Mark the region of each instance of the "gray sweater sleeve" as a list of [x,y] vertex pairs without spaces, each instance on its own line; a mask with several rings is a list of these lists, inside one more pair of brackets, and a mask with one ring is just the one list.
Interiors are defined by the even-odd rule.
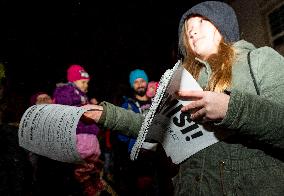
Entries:
[[99,105],[103,106],[103,112],[100,119],[98,123],[102,125],[106,128],[107,128],[118,131],[123,134],[133,137],[137,137],[141,127],[144,119],[143,115],[134,112],[114,105],[110,103],[106,102],[103,102]]
[[226,115],[222,122],[218,124],[225,127],[230,129],[237,130],[239,134],[251,136],[258,141],[268,144],[272,145],[279,148],[284,148],[284,105],[268,100],[265,98],[258,96],[245,93],[239,91],[233,90],[230,96],[229,107]]

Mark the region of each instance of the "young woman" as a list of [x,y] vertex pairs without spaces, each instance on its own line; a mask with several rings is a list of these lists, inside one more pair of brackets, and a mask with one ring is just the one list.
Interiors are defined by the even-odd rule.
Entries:
[[[175,188],[174,195],[284,195],[284,164],[283,159],[284,137],[283,109],[284,99],[284,58],[271,48],[267,47],[257,48],[252,44],[239,38],[239,29],[237,20],[234,10],[225,3],[214,1],[207,1],[198,4],[187,11],[180,20],[179,33],[179,47],[183,66],[190,72],[204,90],[200,92],[178,92],[179,96],[184,99],[195,100],[182,108],[182,112],[191,112],[191,118],[196,121],[209,124],[213,130],[219,133],[230,133],[230,136],[196,153],[180,164],[179,172],[173,179]],[[113,130],[120,130],[129,135],[137,135],[143,121],[143,116],[123,110],[108,103],[104,102],[99,106],[87,106],[90,108],[102,110],[89,112],[85,114],[99,123]]]

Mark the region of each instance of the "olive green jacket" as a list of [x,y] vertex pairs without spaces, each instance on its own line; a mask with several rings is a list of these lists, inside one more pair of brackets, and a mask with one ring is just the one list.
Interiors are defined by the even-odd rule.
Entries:
[[[231,91],[228,111],[222,122],[213,124],[213,129],[229,132],[233,135],[198,152],[180,164],[180,168],[178,173],[173,179],[175,190],[175,195],[275,195],[284,195],[284,164],[283,160],[284,136],[284,58],[271,48],[265,47],[256,49],[253,45],[243,40],[235,42],[236,54],[236,61],[233,67],[233,79],[231,88],[226,90]],[[133,136],[137,136],[142,124],[143,120],[142,116],[115,106],[109,103],[103,102],[104,111],[99,123],[111,129],[121,131],[125,134]],[[210,67],[206,62],[200,62],[205,65],[201,72],[201,76],[198,82],[202,87],[206,86],[211,72]],[[256,79],[257,85],[260,92],[260,96],[256,95],[256,90],[249,69],[247,54],[251,50],[251,66]]]

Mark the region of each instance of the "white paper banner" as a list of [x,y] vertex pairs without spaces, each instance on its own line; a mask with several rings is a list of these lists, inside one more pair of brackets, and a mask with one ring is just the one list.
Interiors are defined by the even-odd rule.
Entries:
[[133,160],[137,158],[140,149],[145,139],[149,141],[153,139],[161,143],[167,154],[172,159],[173,163],[178,164],[197,152],[219,141],[214,135],[214,133],[206,130],[203,126],[190,120],[190,112],[185,112],[183,113],[180,111],[181,107],[189,103],[189,101],[178,100],[175,94],[178,90],[202,90],[202,89],[189,72],[182,67],[179,62],[178,62],[172,70],[166,72],[161,79],[159,86],[161,85],[161,89],[158,89],[157,93],[154,99],[149,112],[144,121],[137,140],[131,153],[131,159]]
[[19,144],[22,147],[34,153],[51,158],[52,159],[64,162],[78,162],[82,161],[77,151],[76,146],[76,131],[77,125],[81,116],[87,110],[79,107],[55,104],[41,104],[39,105],[34,105],[27,109],[21,119],[18,132]]

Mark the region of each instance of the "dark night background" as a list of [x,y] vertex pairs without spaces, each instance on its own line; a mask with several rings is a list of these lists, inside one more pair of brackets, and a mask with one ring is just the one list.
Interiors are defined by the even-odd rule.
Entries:
[[104,100],[112,101],[114,95],[119,96],[129,92],[128,74],[132,69],[141,68],[145,70],[151,80],[159,80],[165,70],[172,67],[176,60],[178,22],[181,16],[188,8],[200,1],[195,0],[164,2],[158,2],[153,0],[135,1],[111,1],[71,0],[67,1],[53,0],[33,0],[27,1],[1,0],[1,35],[0,60],[6,65],[7,79],[10,88],[28,97],[35,92],[44,90],[51,94],[57,82],[66,82],[66,69],[71,64],[82,64],[92,77],[89,86],[89,96],[95,96],[99,101]]

